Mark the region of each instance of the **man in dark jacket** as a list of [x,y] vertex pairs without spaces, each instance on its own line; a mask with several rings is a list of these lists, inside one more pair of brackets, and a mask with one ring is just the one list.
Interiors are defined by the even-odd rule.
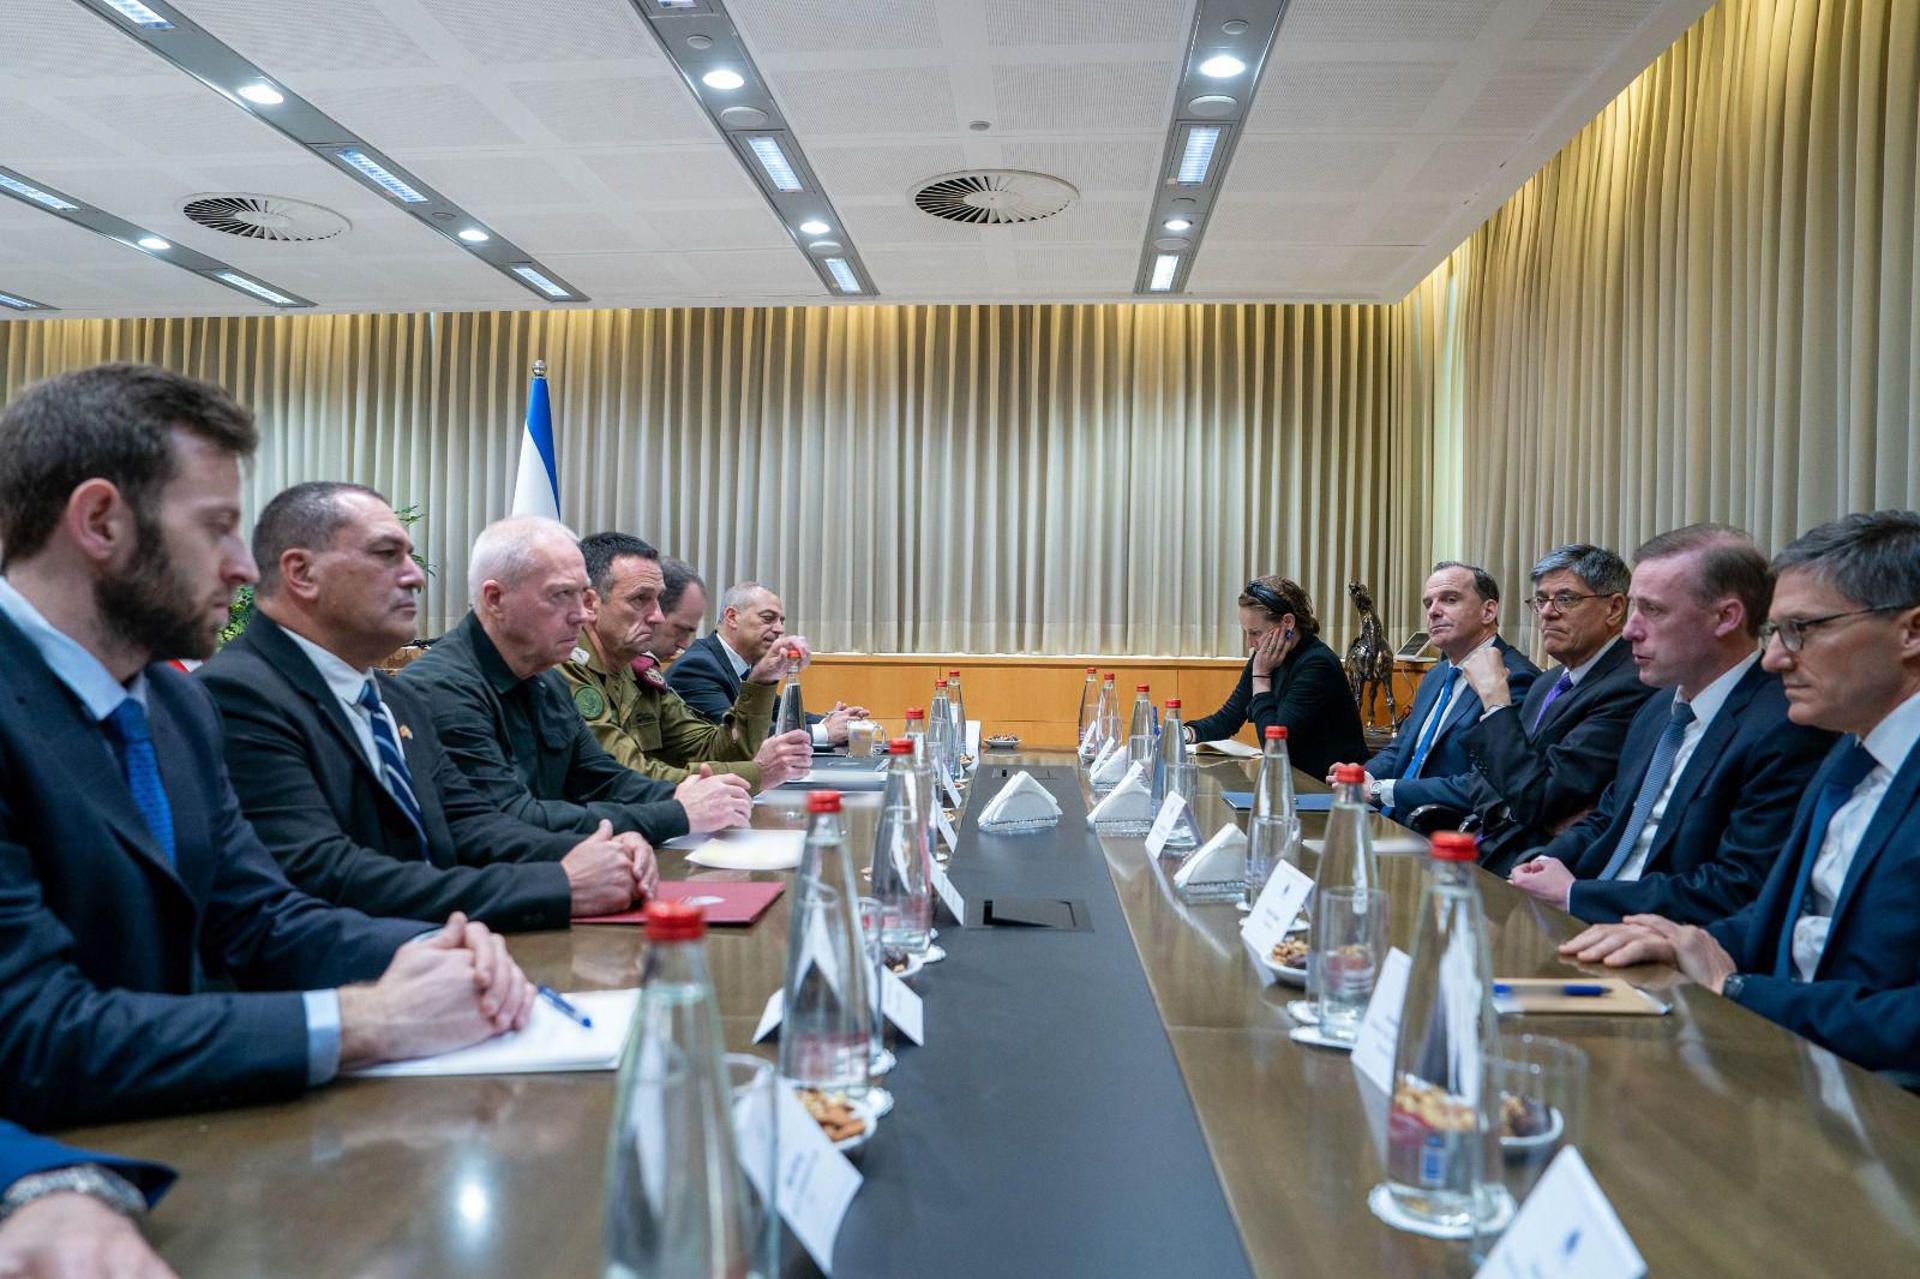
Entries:
[[589,613],[584,601],[589,585],[578,542],[563,525],[540,517],[524,516],[496,521],[477,537],[469,562],[470,614],[400,675],[400,686],[419,692],[430,708],[441,742],[477,791],[506,815],[551,831],[591,834],[604,819],[617,831],[636,831],[655,846],[679,835],[745,825],[751,816],[750,791],[744,779],[731,776],[694,776],[675,786],[646,778],[621,765],[602,749],[574,707],[566,682],[554,668],[569,658]]

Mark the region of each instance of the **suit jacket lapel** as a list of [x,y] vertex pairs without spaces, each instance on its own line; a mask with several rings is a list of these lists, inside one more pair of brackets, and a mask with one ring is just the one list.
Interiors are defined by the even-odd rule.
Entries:
[[[47,753],[70,776],[71,792],[97,813],[131,851],[186,893],[186,884],[164,854],[132,798],[119,761],[100,726],[91,720],[82,704],[47,666],[29,640],[4,617],[0,617],[0,651],[6,670],[26,676],[7,680],[26,708],[27,719],[41,732]],[[162,743],[156,740],[156,753],[162,755],[163,782],[168,777],[164,756]],[[180,846],[176,819],[176,849]]]
[[313,705],[317,714],[358,769],[372,781],[374,788],[387,802],[394,803],[383,779],[374,769],[338,698],[312,661],[273,620],[261,615],[250,625],[241,642],[249,644],[303,696]]
[[[1707,728],[1675,783],[1647,859],[1649,870],[1662,856],[1680,823],[1665,818],[1683,812],[1705,779],[1716,767],[1720,757],[1740,727],[1739,718],[1766,675],[1756,663],[1736,685]],[[1666,693],[1664,703],[1670,708],[1674,695]]]
[[1831,936],[1838,929],[1860,881],[1875,859],[1885,850],[1892,832],[1908,815],[1920,793],[1920,748],[1910,752],[1892,779],[1854,854],[1832,915],[1827,953],[1832,953]]

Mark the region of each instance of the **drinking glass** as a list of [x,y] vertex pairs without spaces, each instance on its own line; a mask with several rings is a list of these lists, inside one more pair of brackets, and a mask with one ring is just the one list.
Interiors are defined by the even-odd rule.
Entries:
[[748,1184],[747,1207],[751,1272],[755,1279],[773,1279],[781,1272],[778,1264],[781,1228],[777,1207],[778,1162],[776,1078],[773,1063],[752,1054],[728,1053],[722,1059],[729,1092],[739,1163]]
[[1309,983],[1319,1011],[1318,1027],[1322,1037],[1352,1043],[1370,1002],[1380,963],[1387,949],[1386,892],[1376,888],[1338,887],[1316,888],[1309,959]]
[[[1579,1144],[1583,1138],[1589,1062],[1584,1050],[1563,1040],[1529,1033],[1501,1033],[1492,1074],[1500,1095],[1500,1166],[1483,1179],[1489,1186],[1504,1186],[1516,1207],[1522,1204],[1554,1157],[1566,1146]],[[1496,1241],[1501,1229],[1489,1222],[1492,1212],[1476,1213],[1475,1255],[1482,1258]]]
[[883,944],[884,912],[882,904],[876,897],[864,896],[858,899],[865,952],[867,956],[872,1027],[869,1074],[876,1077],[888,1074],[897,1063],[896,1057],[885,1045],[885,1020],[882,1008],[882,973],[884,969],[884,948]]
[[870,757],[874,752],[874,748],[879,736],[879,723],[870,719],[857,719],[848,721],[848,733],[847,752],[850,757]]
[[872,1033],[869,1000],[860,973],[870,960],[836,889],[823,883],[797,876],[791,890],[793,902],[789,925],[796,949],[788,966],[784,1015],[779,1048],[779,1075],[799,1086],[863,1096],[869,1084],[869,1059]]

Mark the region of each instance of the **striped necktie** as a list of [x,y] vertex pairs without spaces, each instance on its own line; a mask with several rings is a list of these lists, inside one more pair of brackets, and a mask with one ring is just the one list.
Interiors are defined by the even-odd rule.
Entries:
[[1671,718],[1655,747],[1621,838],[1599,878],[1611,881],[1617,876],[1638,843],[1657,800],[1666,788],[1687,729],[1696,717],[1691,705],[1676,699],[1671,707]]
[[428,855],[428,845],[421,816],[421,810],[411,782],[410,772],[384,709],[373,678],[368,678],[356,703],[368,713],[379,759],[381,775],[386,787],[414,828],[423,858]]
[[118,743],[125,779],[135,805],[170,865],[176,864],[176,844],[171,808],[162,783],[145,708],[135,697],[128,696],[106,717],[105,726]]

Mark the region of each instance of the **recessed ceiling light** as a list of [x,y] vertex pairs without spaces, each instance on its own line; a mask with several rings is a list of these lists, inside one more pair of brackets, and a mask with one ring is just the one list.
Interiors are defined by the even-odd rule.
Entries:
[[739,89],[745,84],[745,78],[735,71],[727,68],[717,68],[707,72],[701,77],[704,84],[713,89],[727,91]]
[[471,244],[477,244],[486,242],[492,237],[485,231],[472,227],[467,227],[457,232],[457,237],[464,242]]
[[828,223],[814,219],[800,223],[798,228],[802,233],[810,235],[819,235],[827,233],[831,229]]
[[514,273],[550,297],[559,298],[571,297],[569,290],[555,282],[530,264],[512,267]]
[[1179,254],[1161,254],[1156,259],[1148,286],[1150,291],[1162,292],[1170,290],[1180,261]]
[[1198,185],[1206,181],[1211,162],[1222,133],[1220,126],[1194,126],[1189,127],[1176,174],[1176,181],[1182,185]]
[[842,258],[828,258],[824,264],[839,290],[846,293],[858,293],[862,291],[858,278],[846,260]]
[[282,104],[285,100],[284,95],[266,82],[255,82],[240,87],[237,91],[238,95],[247,101],[261,106],[273,106]]
[[234,271],[222,271],[216,273],[215,278],[230,285],[277,305],[289,306],[298,305],[294,300]]
[[779,191],[796,192],[804,189],[777,138],[762,135],[748,138],[748,146],[769,179]]
[[424,203],[428,198],[358,149],[348,149],[337,153],[340,159],[357,171],[365,175],[389,194],[406,203]]
[[1165,230],[1178,232],[1189,230],[1193,223],[1188,219],[1180,217],[1167,219],[1163,224]]
[[165,251],[172,247],[168,241],[156,236],[142,236],[135,242],[138,247],[147,250],[156,252]]
[[1198,68],[1202,74],[1212,78],[1228,78],[1239,75],[1246,69],[1246,64],[1240,59],[1228,54],[1218,54],[1200,63]]
[[136,0],[103,0],[108,7],[135,25],[150,30],[166,30],[173,29],[174,24],[154,10]]
[[46,208],[56,211],[72,211],[78,208],[76,204],[6,175],[0,173],[0,189],[8,192]]

